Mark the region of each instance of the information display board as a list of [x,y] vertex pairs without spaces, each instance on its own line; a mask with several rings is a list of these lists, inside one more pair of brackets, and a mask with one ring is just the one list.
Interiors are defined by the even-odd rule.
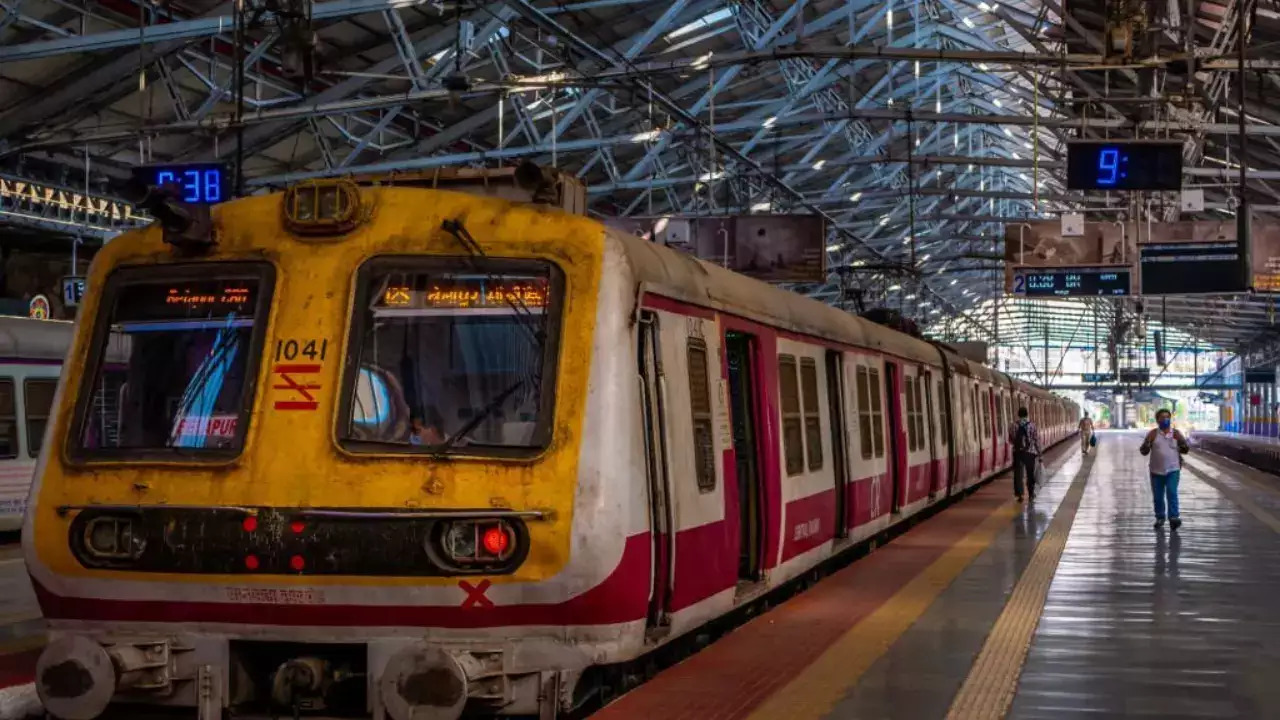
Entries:
[[1149,368],[1126,368],[1119,371],[1119,380],[1121,383],[1136,384],[1148,383],[1150,379],[1150,372]]
[[1073,141],[1068,143],[1067,172],[1067,185],[1069,189],[1093,190],[1176,190],[1182,187],[1182,141],[1134,141]]
[[1126,296],[1132,294],[1132,273],[1128,266],[1123,267],[1039,269],[1015,268],[1013,279],[1013,294],[1030,297],[1078,297],[1101,296]]
[[1142,295],[1183,295],[1233,293],[1246,291],[1237,238],[1236,222],[1232,221],[1216,221],[1153,223],[1138,245]]
[[1082,373],[1082,381],[1086,383],[1110,383],[1115,382],[1117,376],[1113,373]]

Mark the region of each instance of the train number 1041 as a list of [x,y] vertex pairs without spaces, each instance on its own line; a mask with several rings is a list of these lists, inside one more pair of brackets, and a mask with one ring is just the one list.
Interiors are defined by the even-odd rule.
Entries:
[[311,339],[290,339],[286,340],[277,340],[274,357],[276,361],[293,361],[302,358],[313,361],[322,361],[326,358],[328,339],[319,340]]

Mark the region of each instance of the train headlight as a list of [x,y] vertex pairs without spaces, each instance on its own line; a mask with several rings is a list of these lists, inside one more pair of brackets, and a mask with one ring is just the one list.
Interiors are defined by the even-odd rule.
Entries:
[[91,519],[84,527],[84,548],[94,558],[119,560],[124,559],[137,559],[146,548],[146,540],[136,532],[134,520],[128,517],[108,516],[101,516]]
[[502,564],[511,559],[520,545],[519,534],[512,524],[504,520],[481,520],[461,520],[444,523],[441,532],[437,535],[440,555],[450,564],[465,568]]
[[361,197],[357,186],[349,180],[316,180],[293,186],[286,192],[283,200],[284,222],[291,231],[303,235],[334,235],[348,232],[359,224],[361,217]]

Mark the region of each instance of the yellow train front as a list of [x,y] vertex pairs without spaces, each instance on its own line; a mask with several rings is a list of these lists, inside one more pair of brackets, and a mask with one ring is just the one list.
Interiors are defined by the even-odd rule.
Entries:
[[[304,184],[284,193],[237,200],[214,208],[210,219],[164,230],[161,223],[114,239],[96,258],[45,456],[39,468],[24,536],[28,565],[51,630],[51,643],[38,662],[38,690],[49,712],[61,718],[139,717],[143,706],[211,720],[232,707],[239,717],[309,715],[392,718],[457,716],[465,703],[507,713],[534,713],[556,703],[559,669],[583,668],[618,650],[620,627],[645,615],[646,589],[611,586],[627,533],[574,531],[575,501],[591,505],[600,493],[577,494],[580,474],[601,478],[594,457],[627,457],[631,448],[581,442],[586,417],[607,425],[611,382],[588,395],[604,244],[602,226],[571,215],[451,192],[356,185],[339,181]],[[593,510],[592,520],[618,529],[630,526],[617,507]],[[618,372],[616,387],[630,388],[635,378]]]

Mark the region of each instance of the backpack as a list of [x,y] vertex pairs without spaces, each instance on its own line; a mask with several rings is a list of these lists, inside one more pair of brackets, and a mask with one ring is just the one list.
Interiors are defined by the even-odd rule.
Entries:
[[1019,422],[1015,431],[1013,446],[1014,452],[1019,452],[1024,453],[1030,450],[1029,422]]

